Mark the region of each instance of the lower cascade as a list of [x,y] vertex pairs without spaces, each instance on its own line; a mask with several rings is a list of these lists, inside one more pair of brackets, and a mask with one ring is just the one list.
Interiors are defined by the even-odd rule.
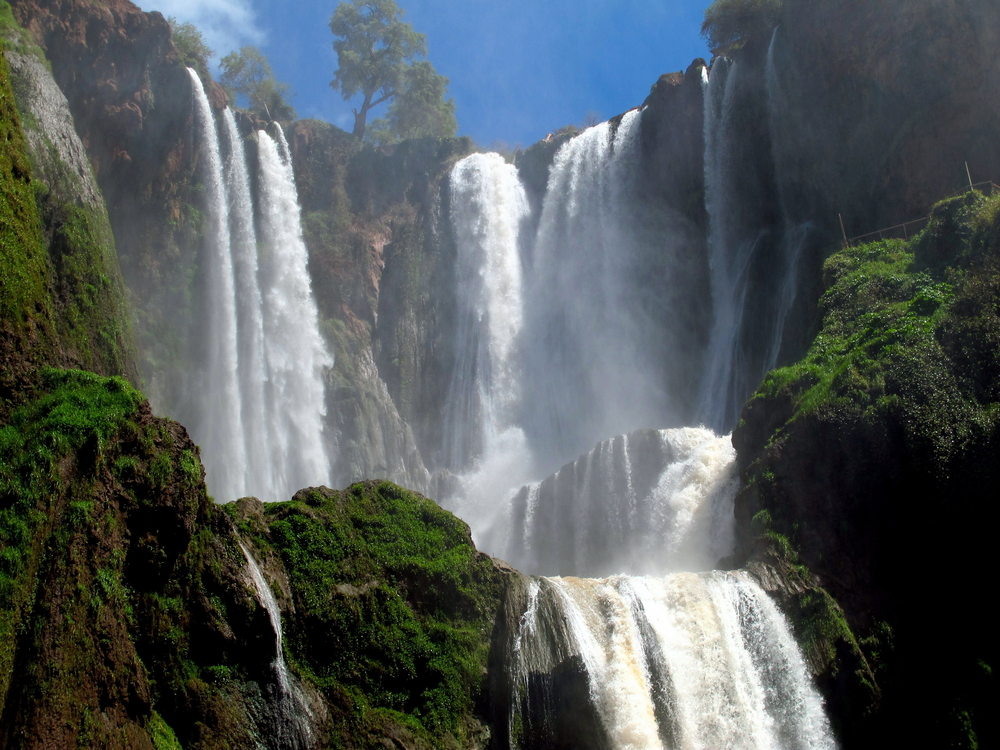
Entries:
[[580,747],[612,750],[670,748],[806,749],[836,747],[823,706],[787,624],[775,605],[747,573],[679,573],[663,578],[616,576],[608,579],[536,578],[529,581],[524,611],[512,636],[505,672],[508,685],[506,734],[509,748]]
[[540,572],[596,576],[619,573],[648,574],[711,569],[721,557],[731,553],[734,535],[733,500],[736,491],[735,454],[729,436],[719,437],[702,427],[665,430],[642,430],[602,442],[590,452],[542,482],[524,486],[512,499],[503,525],[488,540],[501,556],[520,569]]

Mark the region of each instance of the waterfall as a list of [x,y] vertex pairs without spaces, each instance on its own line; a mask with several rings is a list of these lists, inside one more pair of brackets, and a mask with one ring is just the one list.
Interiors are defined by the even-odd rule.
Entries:
[[279,491],[274,482],[273,466],[266,441],[266,393],[267,373],[265,357],[262,300],[258,278],[257,240],[254,222],[254,208],[243,142],[232,111],[228,108],[223,113],[224,132],[227,148],[225,171],[226,183],[229,188],[229,212],[232,227],[231,248],[236,279],[236,312],[238,321],[239,345],[238,356],[240,377],[241,415],[248,460],[245,488],[272,497]]
[[[320,334],[318,313],[311,289],[290,154],[282,132],[277,128],[280,147],[263,131],[257,133],[260,173],[256,211],[242,138],[231,110],[222,112],[222,140],[207,97],[198,75],[191,71],[196,117],[202,147],[207,226],[204,251],[205,330],[202,351],[197,357],[199,375],[184,404],[173,405],[202,449],[209,489],[217,499],[226,501],[253,494],[267,501],[288,500],[299,488],[328,482],[330,472],[323,431],[325,411],[324,373],[333,364]],[[262,229],[258,239],[257,219]]]
[[[772,37],[762,90],[754,89],[758,82],[729,58],[717,58],[704,80],[705,183],[707,211],[710,219],[708,240],[713,316],[703,386],[699,401],[699,418],[715,430],[732,430],[744,403],[770,369],[777,365],[786,320],[797,293],[796,278],[799,259],[810,235],[811,224],[791,222],[778,152],[786,108],[773,59],[775,41]],[[756,132],[749,124],[763,119],[768,125],[766,133]],[[748,111],[763,99],[764,109]]]
[[643,223],[630,200],[639,166],[640,111],[626,112],[616,128],[608,122],[590,128],[563,145],[554,157],[534,248],[526,324],[526,426],[535,453],[548,462],[564,461],[593,445],[598,440],[640,427],[664,426],[670,416],[658,341],[670,326],[652,322],[636,291],[650,266],[643,268],[650,255],[667,250],[641,241],[636,229]]
[[[693,277],[678,259],[699,246],[666,206],[658,222],[646,217],[636,177],[641,167],[640,111],[589,129],[561,146],[554,158],[533,245],[522,236],[529,210],[516,171],[495,155],[475,155],[456,164],[451,175],[451,219],[457,246],[457,355],[444,416],[446,466],[457,473],[456,511],[472,525],[478,545],[531,572],[594,578],[530,578],[520,619],[509,636],[505,676],[507,723],[497,728],[499,748],[835,748],[820,698],[782,614],[747,573],[708,572],[734,550],[737,461],[730,437],[699,426],[664,429],[685,419],[691,370],[704,373],[699,409],[709,427],[730,429],[749,391],[777,359],[784,323],[795,297],[794,270],[809,228],[764,216],[740,195],[735,159],[753,144],[741,128],[741,83],[734,64],[722,58],[705,81],[705,170],[713,321],[704,362],[685,355],[675,331],[685,324],[683,296],[674,287]],[[513,480],[598,444],[542,481],[508,492]],[[771,130],[776,133],[782,105],[776,82],[768,82]],[[657,301],[642,296],[655,272]]]
[[777,367],[786,320],[797,295],[799,262],[813,229],[812,222],[795,221],[789,206],[791,202],[789,192],[793,189],[788,178],[787,162],[797,163],[797,157],[793,154],[784,159],[781,152],[782,146],[790,140],[785,131],[785,123],[791,119],[789,115],[793,110],[779,76],[775,57],[779,38],[780,26],[774,30],[767,54],[765,80],[768,108],[768,116],[774,163],[778,200],[783,223],[782,254],[783,263],[780,284],[778,289],[776,310],[766,352],[765,371],[769,371]]
[[646,430],[604,441],[591,452],[544,481],[523,487],[510,503],[504,531],[507,538],[494,542],[499,554],[521,570],[599,577],[616,573],[643,574],[707,570],[732,551],[734,535],[733,502],[737,486],[734,451],[729,436],[719,437],[700,427],[656,431]]
[[515,168],[496,154],[474,154],[458,162],[451,172],[451,217],[457,249],[458,316],[455,366],[445,408],[445,452],[448,469],[463,470],[494,447],[500,435],[514,426],[521,396],[521,373],[514,349],[522,326],[523,306],[520,244],[522,229],[529,217],[528,200]]
[[568,746],[620,749],[691,748],[831,748],[836,747],[822,704],[782,614],[747,573],[737,572],[701,574],[679,573],[663,578],[617,576],[609,579],[543,578],[531,580],[526,607],[515,632],[507,666],[509,685],[507,735],[509,748]]
[[236,499],[243,493],[247,465],[242,418],[235,279],[231,245],[228,196],[218,133],[208,98],[196,73],[189,68],[194,90],[196,119],[203,143],[204,175],[207,212],[205,267],[206,284],[205,347],[201,376],[195,386],[201,399],[193,409],[188,425],[196,440],[206,448],[203,458],[213,492],[226,499]]
[[277,474],[277,486],[285,490],[281,498],[286,499],[299,488],[329,481],[329,464],[323,438],[323,419],[326,413],[324,373],[333,363],[319,330],[319,318],[308,272],[308,255],[302,235],[300,212],[291,163],[283,133],[276,124],[283,153],[265,131],[258,131],[260,174],[260,212],[264,246],[260,265],[264,303],[264,332],[268,371],[269,431],[272,437],[271,458]]
[[275,675],[277,694],[272,700],[274,714],[271,746],[283,750],[297,750],[311,747],[315,744],[311,712],[304,694],[289,670],[284,657],[280,610],[277,601],[260,568],[244,544],[238,542],[247,562],[248,570],[259,602],[266,612],[275,636],[275,657],[271,665]]
[[730,167],[733,161],[731,134],[738,125],[734,105],[738,76],[735,63],[726,58],[718,58],[709,76],[706,70],[704,105],[706,206],[710,219],[708,240],[713,308],[713,324],[710,338],[704,389],[701,398],[703,418],[706,424],[715,427],[731,426],[746,394],[746,384],[740,380],[745,370],[740,342],[747,299],[749,266],[755,250],[764,239],[762,231],[755,236],[745,236],[737,215],[738,188],[733,184],[736,178]]

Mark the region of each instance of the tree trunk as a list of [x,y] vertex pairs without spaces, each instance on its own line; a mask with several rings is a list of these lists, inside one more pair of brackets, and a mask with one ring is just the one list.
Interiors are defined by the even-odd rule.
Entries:
[[366,127],[367,113],[373,106],[371,102],[372,97],[372,93],[366,93],[364,100],[359,110],[354,110],[355,122],[353,135],[360,139],[363,139]]
[[354,112],[355,122],[353,135],[360,139],[363,139],[366,127],[367,110],[363,107],[359,112]]

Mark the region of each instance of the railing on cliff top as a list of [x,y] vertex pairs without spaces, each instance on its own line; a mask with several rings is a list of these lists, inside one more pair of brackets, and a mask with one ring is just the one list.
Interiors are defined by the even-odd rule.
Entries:
[[[909,240],[927,223],[930,217],[926,216],[919,219],[879,230],[847,239],[844,231],[843,247],[853,247],[878,240],[895,239]],[[990,181],[969,185],[944,197],[943,200],[976,190],[993,195],[1000,193],[1000,186]],[[841,227],[843,232],[843,221],[841,217]]]

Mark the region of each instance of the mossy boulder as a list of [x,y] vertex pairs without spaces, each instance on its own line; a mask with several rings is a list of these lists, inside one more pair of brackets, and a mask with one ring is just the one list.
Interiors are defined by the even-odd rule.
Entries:
[[484,747],[489,734],[484,725],[487,663],[496,616],[510,571],[475,549],[467,525],[426,498],[387,482],[365,482],[341,491],[317,488],[300,491],[291,502],[264,505],[256,514],[246,500],[226,507],[243,533],[254,540],[257,548],[275,554],[287,576],[288,600],[285,607],[285,635],[289,660],[325,696],[331,710],[330,747],[373,748],[386,746],[387,741],[415,748]]

